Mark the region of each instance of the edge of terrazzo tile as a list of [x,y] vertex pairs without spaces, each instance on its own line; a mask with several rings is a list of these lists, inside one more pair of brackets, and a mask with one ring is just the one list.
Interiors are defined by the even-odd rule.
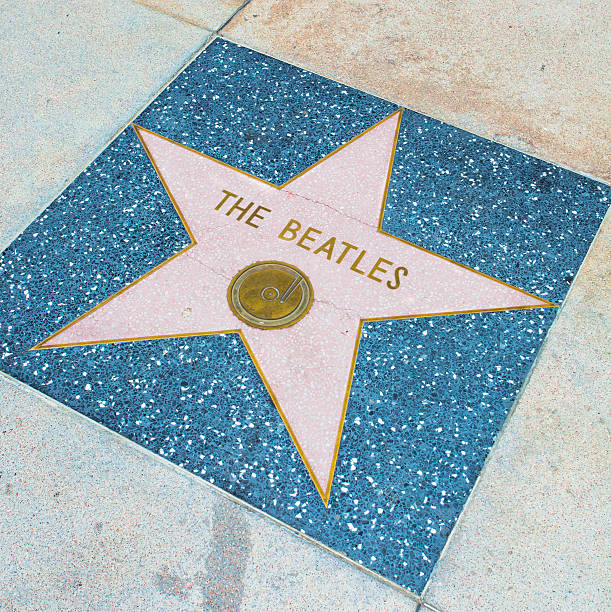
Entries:
[[469,519],[466,516],[474,502],[474,498],[480,487],[480,482],[489,468],[489,464],[508,427],[527,388],[544,351],[558,324],[558,320],[565,308],[567,303],[571,298],[577,278],[593,249],[597,246],[606,221],[611,218],[611,207],[609,207],[577,271],[565,298],[560,306],[552,323],[517,395],[487,455],[483,465],[477,477],[466,501],[446,541],[438,558],[435,563],[422,591],[421,598],[423,605],[429,608],[434,612],[443,612],[426,601],[428,591],[434,579],[435,570],[447,554],[454,538],[464,522]]
[[139,453],[149,461],[152,461],[200,486],[208,487],[213,491],[250,512],[266,519],[285,529],[309,543],[321,549],[381,582],[405,595],[418,604],[422,604],[422,597],[398,584],[351,559],[345,555],[275,517],[239,498],[212,483],[148,449],[99,423],[87,416],[71,408],[3,371],[0,371],[0,381],[4,381],[16,388],[25,389],[36,397],[46,402],[49,406],[71,418],[77,419],[95,428],[109,438],[131,450]]
[[4,239],[0,240],[0,253],[10,246],[27,228],[30,224],[42,214],[78,177],[117,137],[121,135],[132,122],[141,113],[162,93],[164,89],[178,77],[217,37],[215,33],[206,29],[198,27],[202,32],[206,32],[207,36],[198,47],[172,76],[159,87],[147,99],[132,115],[127,122],[122,123],[120,127],[106,140],[96,148],[94,152],[82,166],[65,181],[55,194],[50,197],[42,207],[35,212],[35,216],[16,225],[16,230],[8,232]]
[[325,79],[332,80],[346,87],[362,92],[379,99],[396,105],[411,112],[415,112],[428,118],[442,123],[471,135],[497,144],[511,150],[546,163],[605,185],[611,186],[611,182],[580,170],[575,169],[537,154],[531,153],[491,137],[479,134],[442,118],[410,106],[406,106],[400,101],[365,88],[347,83],[341,78],[333,74],[324,74],[312,68],[292,60],[284,59],[267,51],[264,51],[234,39],[221,31],[231,20],[215,32],[218,38],[245,48],[260,54],[309,72]]

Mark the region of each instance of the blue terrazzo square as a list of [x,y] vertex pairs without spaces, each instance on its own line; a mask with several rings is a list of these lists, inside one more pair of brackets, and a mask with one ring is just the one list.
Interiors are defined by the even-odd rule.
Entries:
[[[329,507],[325,508],[239,336],[232,334],[29,351],[31,347],[186,246],[191,241],[131,127],[126,129],[0,257],[0,365],[1,369],[416,593],[422,590],[557,312],[554,308],[374,322],[364,324]],[[404,111],[382,229],[561,305],[606,211],[610,191],[607,186],[410,111]],[[395,105],[226,41],[216,40],[150,104],[136,120],[139,125],[279,185],[397,109]]]

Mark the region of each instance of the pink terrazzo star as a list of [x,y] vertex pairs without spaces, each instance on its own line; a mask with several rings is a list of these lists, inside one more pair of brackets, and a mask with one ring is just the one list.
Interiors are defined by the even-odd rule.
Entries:
[[[400,318],[552,306],[551,303],[382,232],[379,228],[401,115],[396,112],[279,188],[142,128],[134,126],[192,239],[191,245],[38,345],[36,349],[239,331],[295,443],[324,502],[328,502],[363,320]],[[251,263],[275,259],[296,266],[310,278],[315,299],[308,314],[293,326],[281,329],[258,329],[241,322],[232,312],[227,301],[227,289],[232,278]],[[244,215],[234,204],[244,208],[253,203]]]

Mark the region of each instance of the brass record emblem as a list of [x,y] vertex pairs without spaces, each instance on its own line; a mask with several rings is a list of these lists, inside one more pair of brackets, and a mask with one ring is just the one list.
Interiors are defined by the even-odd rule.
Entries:
[[253,264],[242,270],[233,278],[228,289],[228,301],[231,309],[238,318],[251,326],[263,329],[272,329],[290,326],[303,318],[310,308],[313,298],[312,287],[309,280],[298,268],[282,262],[274,261],[266,261]]

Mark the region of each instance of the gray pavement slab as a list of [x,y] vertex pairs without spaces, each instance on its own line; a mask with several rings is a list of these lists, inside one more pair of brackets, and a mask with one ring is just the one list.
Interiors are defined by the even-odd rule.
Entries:
[[531,378],[506,425],[432,575],[424,599],[447,612],[505,610],[559,611],[578,610],[605,610],[611,607],[609,551],[611,547],[611,497],[607,484],[611,479],[611,459],[609,453],[610,407],[609,344],[610,319],[608,301],[611,243],[611,215],[609,215],[572,287],[567,302],[553,326],[532,373]]
[[5,85],[0,94],[2,141],[0,145],[0,180],[3,190],[0,212],[0,250],[10,243],[106,145],[111,138],[146,104],[209,38],[210,32],[132,2],[88,0],[36,3],[20,0],[2,3],[2,20],[0,24],[0,81]]
[[65,610],[344,610],[415,611],[417,603],[406,594],[223,494],[208,484],[26,386],[2,375],[0,379],[0,466],[0,611]]
[[608,4],[596,0],[555,2],[551,0],[481,0],[446,3],[432,1],[320,0],[305,2],[287,2],[283,0],[252,0],[222,32],[227,38],[457,126],[550,161],[608,180],[611,176],[611,153],[608,140],[611,124],[607,101],[611,92],[607,75],[611,44],[607,34],[611,17]]

